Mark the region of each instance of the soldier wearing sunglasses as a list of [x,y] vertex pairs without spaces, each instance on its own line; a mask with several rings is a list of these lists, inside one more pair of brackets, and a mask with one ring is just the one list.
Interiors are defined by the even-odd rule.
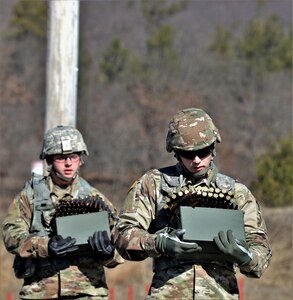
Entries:
[[[225,175],[220,173],[215,164],[216,144],[221,142],[220,134],[209,115],[201,109],[189,108],[177,112],[170,121],[166,141],[166,151],[174,153],[177,163],[168,167],[150,170],[146,173],[131,186],[115,227],[115,246],[125,259],[139,261],[149,257],[153,258],[153,278],[147,299],[239,299],[239,292],[235,274],[237,266],[244,275],[251,277],[260,277],[269,264],[271,255],[271,250],[264,221],[259,204],[246,186]],[[221,260],[209,255],[197,241],[184,241],[185,230],[180,228],[180,207],[184,201],[184,206],[205,206],[210,208],[222,203],[231,204],[230,198],[234,200],[233,207],[243,211],[244,218],[245,240],[239,241],[234,237],[233,228],[226,230],[218,229],[211,241],[221,255]],[[221,197],[226,193],[228,201],[223,201]],[[189,193],[192,197],[189,203],[186,197]]]

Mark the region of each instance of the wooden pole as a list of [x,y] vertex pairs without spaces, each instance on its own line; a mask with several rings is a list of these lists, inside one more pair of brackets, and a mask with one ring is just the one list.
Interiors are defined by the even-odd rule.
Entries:
[[53,1],[49,1],[48,32],[47,67],[46,106],[45,127],[45,131],[58,125],[76,125],[76,109],[78,65],[78,38],[79,16],[79,0],[65,0]]

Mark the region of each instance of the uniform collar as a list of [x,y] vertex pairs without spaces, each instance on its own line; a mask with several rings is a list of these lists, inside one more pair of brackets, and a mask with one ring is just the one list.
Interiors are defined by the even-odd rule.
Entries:
[[78,187],[77,183],[78,183],[79,176],[77,175],[73,182],[69,185],[65,187],[61,187],[55,184],[54,183],[51,176],[49,175],[47,178],[47,183],[52,196],[53,195],[58,198],[70,198],[72,199],[77,197],[78,191]]

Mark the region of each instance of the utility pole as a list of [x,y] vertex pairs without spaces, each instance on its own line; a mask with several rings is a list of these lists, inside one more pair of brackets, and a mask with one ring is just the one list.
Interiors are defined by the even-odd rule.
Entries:
[[[45,128],[45,132],[49,129],[59,125],[67,125],[76,126],[77,89],[78,67],[78,48],[79,14],[79,0],[61,0],[55,1],[52,0],[48,1],[49,8],[48,19],[47,43],[46,88]],[[46,174],[46,161],[33,161],[31,168],[32,172],[42,174]]]
[[78,41],[79,19],[79,0],[65,0],[53,1],[48,1],[49,6],[48,25],[47,69],[46,96],[46,106],[45,131],[58,125],[76,125],[77,89],[78,65]]

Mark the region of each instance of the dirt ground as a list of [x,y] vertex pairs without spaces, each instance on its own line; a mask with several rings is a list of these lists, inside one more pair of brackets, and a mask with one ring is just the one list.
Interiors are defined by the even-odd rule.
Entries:
[[[237,275],[243,284],[243,300],[291,300],[293,293],[292,268],[292,206],[285,208],[263,208],[273,252],[272,260],[269,267],[263,275],[261,279],[253,279],[244,277],[240,274]],[[148,259],[142,262],[128,262],[114,269],[106,270],[107,278],[111,293],[112,299],[119,300],[128,300],[132,294],[132,299],[137,300],[144,299],[144,297],[152,276],[151,267],[151,260]],[[0,300],[13,300],[18,299],[18,292],[22,283],[21,280],[15,279],[12,269],[12,264],[13,256],[7,253],[4,247],[1,236],[0,251]]]

